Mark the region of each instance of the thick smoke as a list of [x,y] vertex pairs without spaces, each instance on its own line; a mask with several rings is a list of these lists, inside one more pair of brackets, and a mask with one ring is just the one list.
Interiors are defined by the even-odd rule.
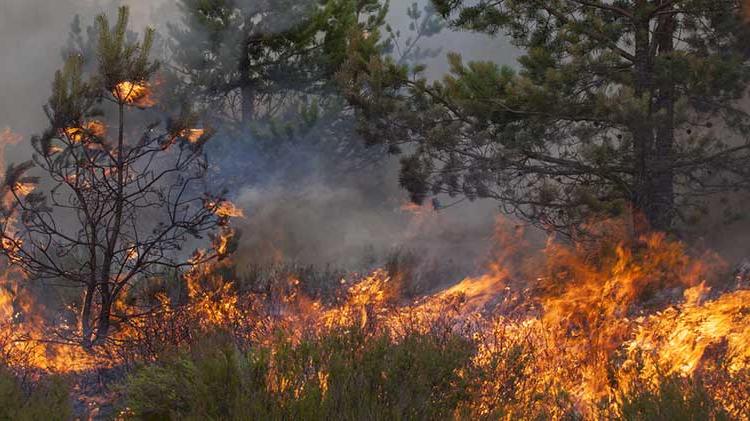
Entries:
[[[395,157],[376,164],[377,169],[343,171],[323,153],[305,150],[284,157],[285,172],[297,171],[294,177],[265,177],[266,169],[282,164],[256,155],[252,147],[232,146],[240,148],[213,160],[213,164],[230,172],[237,167],[245,169],[238,179],[223,185],[246,211],[246,219],[236,222],[243,233],[238,255],[241,265],[277,259],[286,259],[308,264],[361,268],[369,264],[381,264],[388,254],[409,249],[425,262],[463,262],[472,268],[491,234],[496,207],[494,203],[463,203],[437,213],[427,208],[405,210],[406,196],[398,187],[398,163]],[[146,0],[5,0],[0,5],[0,86],[0,131],[7,126],[25,138],[42,130],[47,124],[42,108],[50,93],[50,84],[55,71],[62,63],[62,52],[73,17],[79,15],[85,28],[99,12],[114,15],[117,7],[123,4],[131,5],[131,28],[139,32],[147,25],[154,26],[165,37],[167,23],[178,23],[181,17],[174,2]],[[447,69],[444,52],[459,51],[469,59],[493,57],[499,62],[511,63],[515,52],[505,41],[447,31],[424,42],[426,48],[443,47],[442,53],[428,63],[430,76],[437,76]],[[411,1],[391,1],[390,22],[397,28],[407,26],[406,9]],[[27,141],[17,146],[9,146],[6,158],[9,162],[27,160],[31,152]],[[221,135],[212,141],[223,142]]]

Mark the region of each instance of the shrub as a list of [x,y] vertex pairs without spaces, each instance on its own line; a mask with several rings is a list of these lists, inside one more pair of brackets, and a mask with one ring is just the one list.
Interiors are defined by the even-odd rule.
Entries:
[[730,420],[729,416],[722,407],[708,392],[700,380],[673,375],[662,375],[657,380],[656,385],[652,386],[639,382],[635,382],[628,387],[628,392],[621,394],[617,418],[628,421],[689,420]]
[[439,339],[433,336],[410,336],[396,343],[384,335],[373,338],[356,331],[335,333],[296,344],[284,340],[275,345],[273,355],[268,349],[258,348],[242,354],[232,345],[205,345],[165,362],[142,367],[129,376],[123,387],[124,405],[129,413],[140,419],[222,420],[229,419],[437,419],[448,419],[464,396],[458,369],[467,364],[471,353],[466,341],[456,338]]
[[28,420],[67,420],[72,418],[73,414],[68,389],[62,379],[53,377],[24,386],[14,375],[4,369],[0,369],[0,420],[17,420],[21,421]]

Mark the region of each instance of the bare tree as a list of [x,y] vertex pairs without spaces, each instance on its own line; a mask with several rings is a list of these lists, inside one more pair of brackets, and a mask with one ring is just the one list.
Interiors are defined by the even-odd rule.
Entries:
[[[157,65],[148,59],[154,31],[147,30],[141,43],[127,36],[128,8],[120,8],[117,24],[111,27],[105,15],[97,17],[98,41],[98,67],[87,75],[82,56],[72,56],[55,76],[52,95],[45,109],[51,125],[42,135],[31,139],[35,150],[33,162],[9,168],[5,182],[9,198],[2,214],[2,246],[11,263],[22,267],[32,278],[48,280],[81,289],[81,301],[75,304],[78,324],[71,338],[88,348],[105,343],[117,323],[135,315],[125,307],[118,304],[135,282],[147,280],[168,270],[178,270],[226,252],[227,218],[233,214],[231,205],[219,196],[202,193],[204,176],[208,166],[202,147],[210,136],[210,130],[196,129],[198,118],[188,110],[164,124],[157,122],[145,125],[145,132],[136,124],[142,112],[148,117],[154,114],[143,110],[154,107],[150,87]],[[186,241],[222,230],[225,237],[214,237],[214,252],[191,255],[182,251]],[[23,175],[36,164],[44,177],[36,178]]]

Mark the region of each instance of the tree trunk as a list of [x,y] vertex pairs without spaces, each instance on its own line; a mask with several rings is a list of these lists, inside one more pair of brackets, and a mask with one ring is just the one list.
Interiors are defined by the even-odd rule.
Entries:
[[254,87],[249,83],[247,83],[242,86],[241,91],[242,103],[241,101],[242,111],[242,123],[246,125],[254,120],[255,114],[255,102]]
[[634,187],[632,194],[632,200],[634,209],[633,222],[636,236],[648,232],[650,228],[651,216],[649,211],[651,198],[651,187],[649,170],[653,132],[650,120],[652,113],[652,109],[650,100],[652,96],[652,67],[650,55],[650,26],[648,18],[635,22],[635,50],[634,77],[634,91],[635,97],[643,101],[648,101],[642,116],[632,123],[631,129],[633,137],[633,165]]
[[[656,112],[658,116],[656,142],[653,159],[652,198],[650,219],[653,228],[664,231],[669,230],[672,226],[674,210],[674,170],[673,166],[674,158],[674,106],[675,86],[671,80],[661,81],[657,101]],[[675,24],[673,14],[665,13],[660,19],[654,37],[657,44],[657,55],[662,56],[669,56],[674,50],[673,32]]]
[[110,296],[104,297],[103,295],[102,300],[100,314],[98,320],[96,334],[94,339],[92,343],[94,345],[99,345],[103,344],[106,340],[108,336],[110,326],[112,302],[112,297]]
[[113,261],[121,230],[124,204],[125,171],[124,158],[125,149],[124,138],[124,102],[120,100],[119,109],[119,122],[116,169],[117,169],[116,178],[117,194],[115,198],[114,220],[112,224],[107,246],[102,261],[101,273],[98,284],[101,300],[101,306],[97,320],[97,328],[93,338],[90,342],[91,346],[101,344],[107,339],[110,323],[110,315],[113,301],[117,298],[112,295],[112,288],[110,288]]
[[241,114],[242,122],[245,126],[255,118],[255,89],[251,72],[251,62],[250,55],[254,37],[250,36],[244,43],[241,59],[239,63],[240,86],[241,102]]
[[81,326],[82,346],[87,349],[92,346],[92,337],[93,333],[91,317],[91,313],[93,301],[93,296],[96,290],[96,282],[92,282],[87,285],[84,297],[81,312]]
[[659,19],[653,39],[650,39],[650,21],[645,19],[636,26],[635,95],[646,102],[642,121],[634,123],[633,134],[635,188],[633,200],[636,214],[634,220],[636,234],[641,235],[652,230],[665,231],[671,229],[674,210],[674,171],[672,166],[674,157],[674,84],[668,81],[660,81],[659,86],[655,86],[654,75],[654,61],[657,55],[669,55],[673,50],[674,17],[667,13]]

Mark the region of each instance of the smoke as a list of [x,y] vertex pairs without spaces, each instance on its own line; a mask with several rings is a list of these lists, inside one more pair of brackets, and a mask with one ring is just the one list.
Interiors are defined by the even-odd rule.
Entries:
[[[26,138],[43,130],[47,123],[42,107],[50,95],[52,78],[63,62],[62,50],[65,45],[71,23],[76,15],[80,15],[83,25],[90,25],[93,21],[93,17],[101,13],[115,14],[117,7],[123,4],[131,5],[131,27],[139,32],[147,25],[161,26],[163,20],[170,19],[175,13],[173,2],[162,0],[131,0],[127,1],[113,0],[3,0],[0,4],[0,94],[0,129],[7,127]],[[11,161],[27,160],[31,151],[28,142],[22,142],[21,146],[10,148],[7,159]]]
[[[465,31],[455,31],[447,28],[436,35],[419,41],[422,48],[441,51],[436,57],[429,59],[424,63],[427,67],[426,72],[427,76],[432,79],[439,79],[450,70],[449,64],[446,57],[446,53],[453,52],[460,53],[465,61],[493,61],[499,64],[512,66],[516,65],[516,60],[520,55],[520,50],[513,46],[507,38],[501,35],[492,37],[487,35]],[[406,10],[415,1],[411,0],[397,0],[391,2],[388,19],[389,23],[396,29],[400,29],[405,34],[410,22]],[[423,0],[416,2],[421,10],[430,2]]]
[[[412,250],[423,262],[462,261],[473,267],[491,235],[496,210],[495,203],[465,203],[437,212],[427,209],[403,209],[408,200],[398,185],[398,161],[393,156],[364,169],[345,167],[330,156],[327,150],[312,147],[272,159],[259,153],[246,140],[233,145],[231,152],[220,154],[212,160],[221,177],[231,175],[231,182],[223,182],[231,195],[246,211],[246,218],[236,222],[243,233],[238,253],[241,262],[250,263],[281,258],[309,264],[359,267],[383,259],[395,250]],[[73,17],[80,14],[82,26],[90,25],[95,15],[102,13],[114,15],[119,5],[131,5],[131,29],[140,32],[146,25],[156,27],[161,36],[167,36],[166,25],[181,22],[176,2],[164,0],[5,0],[0,5],[0,117],[0,129],[8,127],[25,138],[42,131],[47,124],[42,108],[50,93],[52,76],[62,63],[62,52]],[[428,74],[435,77],[447,70],[445,52],[461,51],[467,59],[492,59],[502,63],[512,63],[516,52],[506,41],[465,33],[446,32],[423,41],[426,48],[442,47],[442,54],[428,62]],[[390,23],[398,29],[408,26],[405,12],[411,0],[391,1]],[[18,146],[9,146],[7,156],[9,162],[27,160],[31,151],[27,141]],[[341,136],[357,136],[350,129]],[[224,138],[218,137],[211,142],[225,142]]]
[[238,224],[243,232],[244,238],[237,257],[247,263],[290,258],[303,264],[332,265],[361,268],[373,263],[380,263],[391,253],[398,251],[413,251],[422,263],[447,263],[459,261],[468,263],[472,268],[491,238],[496,209],[490,202],[467,204],[437,212],[429,205],[419,207],[408,203],[405,196],[398,189],[394,170],[389,168],[384,181],[391,187],[384,191],[364,188],[348,180],[336,185],[318,179],[298,188],[291,188],[282,184],[273,184],[263,187],[249,186],[241,190],[238,201],[247,211],[247,218]]

